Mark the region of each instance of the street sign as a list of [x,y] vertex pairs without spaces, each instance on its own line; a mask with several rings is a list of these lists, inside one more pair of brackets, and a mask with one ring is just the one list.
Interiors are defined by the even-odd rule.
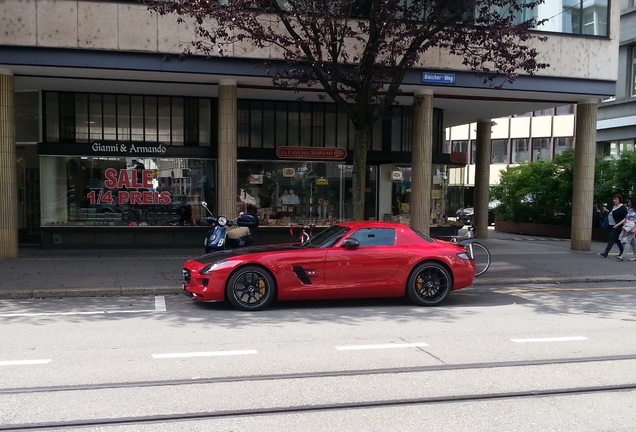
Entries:
[[422,74],[422,83],[443,84],[455,84],[455,74],[444,73],[424,72]]

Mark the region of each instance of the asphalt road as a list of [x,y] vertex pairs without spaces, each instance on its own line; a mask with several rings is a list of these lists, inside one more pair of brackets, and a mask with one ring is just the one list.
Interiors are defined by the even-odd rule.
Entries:
[[179,430],[252,431],[419,431],[423,430],[504,431],[631,431],[636,421],[636,284],[614,282],[602,284],[536,284],[479,286],[453,293],[444,305],[432,308],[418,308],[401,299],[281,303],[261,313],[238,312],[222,304],[197,304],[182,296],[0,300],[0,430],[55,430],[61,427],[86,430],[175,431]]

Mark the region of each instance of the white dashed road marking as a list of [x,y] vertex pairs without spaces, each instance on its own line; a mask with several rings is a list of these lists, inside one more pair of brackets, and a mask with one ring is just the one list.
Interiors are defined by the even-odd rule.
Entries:
[[554,342],[580,341],[588,340],[588,338],[580,336],[576,336],[572,337],[563,337],[543,338],[539,338],[517,339],[511,339],[511,341],[518,343],[531,343]]
[[22,360],[4,361],[0,361],[0,366],[6,366],[27,365],[33,365],[46,364],[52,361],[51,359],[42,359],[40,360]]
[[425,343],[404,343],[402,344],[389,344],[367,345],[362,345],[340,346],[335,346],[336,350],[342,350],[340,351],[349,350],[363,350],[386,349],[392,349],[405,348],[420,347],[429,346]]
[[226,356],[249,355],[257,354],[257,350],[243,350],[239,351],[224,351],[202,352],[175,353],[156,354],[152,354],[152,357],[156,359],[181,358],[203,357]]

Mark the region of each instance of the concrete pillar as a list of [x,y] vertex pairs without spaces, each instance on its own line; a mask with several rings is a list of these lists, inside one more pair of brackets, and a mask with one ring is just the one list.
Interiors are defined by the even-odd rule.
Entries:
[[217,203],[216,214],[232,218],[237,217],[237,178],[238,174],[237,165],[237,91],[236,82],[232,80],[220,80],[218,92],[218,139],[219,145],[218,152],[217,179]]
[[12,72],[5,69],[0,69],[0,259],[11,259],[18,258],[18,192],[16,166],[16,152],[15,131],[14,78]]
[[575,138],[576,136],[574,169],[573,202],[571,226],[571,250],[590,251],[591,247],[593,216],[593,205],[596,145],[597,107],[596,100],[577,104]]
[[410,226],[426,234],[430,233],[431,214],[432,153],[433,143],[433,94],[425,91],[417,91],[414,96],[413,109],[412,165],[411,179]]
[[486,239],[488,236],[488,207],[490,191],[490,182],[489,177],[490,171],[491,149],[491,133],[492,125],[490,120],[477,121],[477,130],[475,172],[474,207],[474,215],[473,224],[476,229],[476,233],[477,238]]

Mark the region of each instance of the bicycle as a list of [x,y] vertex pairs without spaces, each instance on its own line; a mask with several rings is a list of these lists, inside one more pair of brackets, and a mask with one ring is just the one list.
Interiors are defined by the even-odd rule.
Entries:
[[290,235],[294,236],[294,229],[297,228],[301,229],[301,234],[299,239],[299,243],[302,244],[310,240],[313,234],[313,229],[317,225],[313,224],[291,224],[290,227]]
[[[481,243],[475,240],[474,241],[475,231],[473,225],[468,226],[467,233],[463,236],[455,236],[451,238],[451,242],[464,246],[470,258],[474,261],[476,269],[475,277],[479,276],[485,273],[491,265],[491,255],[488,249]],[[461,238],[464,240],[459,241]]]

